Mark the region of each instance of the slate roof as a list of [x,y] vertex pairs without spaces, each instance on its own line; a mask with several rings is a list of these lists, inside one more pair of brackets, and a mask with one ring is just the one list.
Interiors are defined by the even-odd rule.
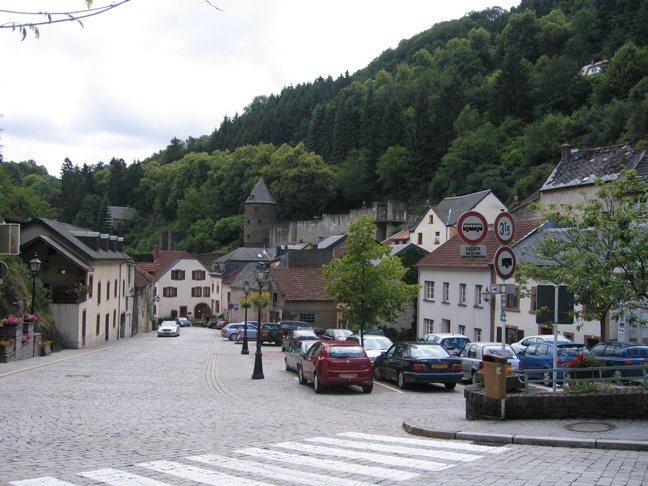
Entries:
[[[234,261],[245,262],[256,262],[260,260],[274,258],[275,254],[275,251],[271,249],[248,247],[240,247],[214,260],[214,263],[222,263]],[[265,251],[267,256],[262,253]],[[258,256],[262,254],[262,258]]]
[[581,149],[568,149],[568,155],[563,157],[548,178],[540,190],[545,191],[571,187],[575,187],[594,184],[596,178],[601,178],[608,181],[618,179],[623,168],[636,169],[639,175],[648,175],[648,161],[645,148],[636,148],[628,143],[601,147]]
[[[487,236],[480,244],[486,246],[486,258],[462,258],[460,255],[460,246],[466,244],[456,235],[419,261],[416,266],[421,267],[446,268],[488,268],[493,262],[495,253],[501,245],[497,240],[492,229],[492,225],[489,225],[489,230]],[[519,241],[537,227],[538,223],[534,221],[515,221],[515,235],[514,242]]]
[[444,222],[446,226],[452,226],[456,225],[458,218],[465,212],[474,209],[476,205],[492,192],[490,189],[470,194],[459,196],[447,197],[440,202],[434,209],[434,211],[440,219]]
[[322,267],[301,267],[297,268],[270,268],[270,276],[275,285],[287,301],[334,301],[324,291],[324,281],[322,277]]
[[325,238],[316,244],[318,249],[322,249],[334,247],[342,243],[346,240],[347,236],[348,235],[344,234],[339,235],[332,235]]
[[246,203],[271,204],[276,204],[276,202],[271,194],[264,181],[262,177],[257,183],[248,197],[245,202]]
[[536,249],[548,238],[555,239],[566,239],[567,235],[564,230],[557,227],[553,222],[549,221],[539,226],[533,230],[527,235],[519,241],[514,244],[512,248],[515,254],[518,263],[528,263],[541,266],[555,263],[556,262],[538,256]]

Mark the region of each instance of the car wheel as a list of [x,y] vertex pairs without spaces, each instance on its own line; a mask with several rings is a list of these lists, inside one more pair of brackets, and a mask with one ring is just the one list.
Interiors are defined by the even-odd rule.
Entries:
[[402,371],[399,371],[397,375],[397,384],[399,388],[403,389],[407,388],[407,384],[405,380],[404,375]]
[[379,367],[377,366],[375,366],[373,370],[374,379],[378,380],[382,380],[384,379],[383,375],[382,375]]
[[298,367],[298,378],[299,384],[304,385],[308,384],[307,383],[307,381],[303,374],[302,368],[299,365]]
[[370,384],[362,385],[362,389],[363,393],[371,393],[373,389],[373,383]]
[[287,362],[287,359],[285,359],[285,370],[288,371],[290,370],[290,368]]
[[471,373],[471,381],[473,385],[478,385],[479,383],[479,381],[477,373],[474,369]]
[[229,335],[229,340],[231,341],[235,341],[236,339],[236,335],[237,334],[233,333]]
[[546,386],[551,386],[553,382],[553,373],[549,371],[544,371],[543,374],[543,384]]
[[313,382],[313,387],[316,394],[322,393],[323,389],[323,388],[322,384],[321,384],[318,376],[316,372],[314,375]]
[[451,382],[453,383],[444,383],[446,390],[454,390],[456,386],[456,382]]

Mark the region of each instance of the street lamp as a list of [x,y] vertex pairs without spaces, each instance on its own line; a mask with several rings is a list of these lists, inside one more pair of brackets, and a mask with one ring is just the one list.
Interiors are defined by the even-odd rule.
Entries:
[[[243,343],[241,351],[241,354],[245,354],[245,355],[249,354],[248,344],[247,329],[247,312],[249,305],[247,301],[251,286],[249,281],[245,280],[243,284],[243,288],[245,295],[245,303],[243,304],[244,310],[244,322]],[[257,329],[257,333],[259,333],[260,329]]]
[[[262,360],[261,343],[259,330],[257,330],[256,347],[254,370],[252,375],[252,379],[264,379]],[[263,288],[267,280],[269,271],[267,266],[265,263],[259,262],[256,267],[255,272],[256,279],[259,287],[259,297],[261,297]],[[260,298],[257,302],[258,312],[258,324],[260,327],[261,319],[261,312],[262,302]]]
[[41,262],[37,256],[37,252],[35,252],[34,256],[29,262],[29,264],[32,276],[32,290],[31,311],[32,316],[35,311],[35,295],[36,277],[40,270]]

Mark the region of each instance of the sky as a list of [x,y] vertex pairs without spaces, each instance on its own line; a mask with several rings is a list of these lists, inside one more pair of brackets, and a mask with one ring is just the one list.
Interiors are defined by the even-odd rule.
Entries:
[[[5,162],[33,160],[57,178],[66,156],[76,165],[107,163],[113,158],[122,158],[127,164],[144,159],[165,148],[174,136],[182,140],[211,134],[226,116],[240,115],[256,96],[279,94],[283,87],[314,81],[317,77],[336,77],[362,69],[383,52],[442,21],[460,18],[466,13],[496,6],[507,10],[520,4],[519,0],[325,0],[131,0],[121,6],[83,21],[83,26],[73,22],[41,26],[39,39],[30,33],[22,42],[19,32],[0,28],[0,145]],[[0,10],[40,11],[59,12],[84,9],[85,0],[0,0]],[[0,24],[24,18],[0,12]],[[114,0],[94,0],[94,7],[106,5]]]

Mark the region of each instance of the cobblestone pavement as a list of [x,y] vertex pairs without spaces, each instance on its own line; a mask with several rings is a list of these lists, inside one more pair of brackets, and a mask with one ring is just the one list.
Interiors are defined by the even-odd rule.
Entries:
[[[182,328],[180,338],[157,338],[153,332],[93,350],[66,350],[44,357],[0,365],[0,408],[5,416],[0,429],[0,483],[24,486],[112,484],[116,485],[271,484],[280,485],[295,484],[358,485],[365,484],[452,485],[456,484],[509,485],[648,485],[648,452],[582,447],[544,447],[490,442],[499,434],[589,439],[648,440],[648,424],[638,421],[467,421],[464,417],[464,401],[461,386],[452,392],[433,386],[405,392],[385,383],[376,383],[373,394],[364,394],[358,389],[338,389],[316,396],[310,386],[298,386],[295,373],[284,371],[283,354],[278,347],[263,346],[264,380],[252,380],[255,345],[250,342],[250,355],[240,355],[240,347],[207,328]],[[471,440],[440,440],[408,434],[405,429],[418,432],[471,432],[479,435]]]

